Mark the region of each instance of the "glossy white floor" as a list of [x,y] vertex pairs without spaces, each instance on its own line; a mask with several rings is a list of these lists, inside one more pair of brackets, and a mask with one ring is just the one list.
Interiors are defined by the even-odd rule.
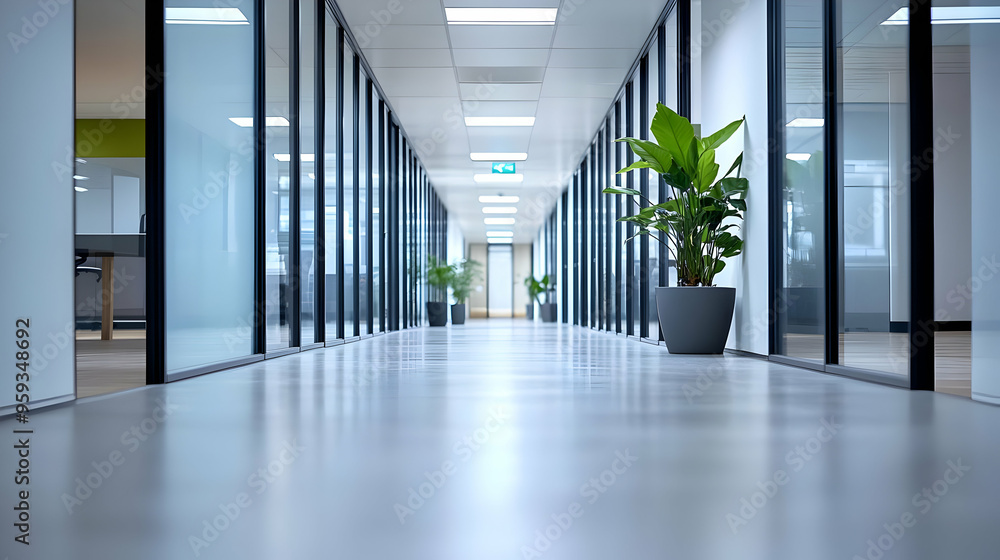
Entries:
[[441,329],[418,329],[161,386],[85,400],[31,416],[30,546],[14,543],[14,429],[26,427],[4,419],[2,553],[12,558],[155,559],[213,558],[490,559],[807,559],[896,558],[910,560],[983,559],[1000,557],[1000,483],[1000,409],[944,394],[915,393],[738,357],[675,357],[660,348],[584,329],[494,319]]

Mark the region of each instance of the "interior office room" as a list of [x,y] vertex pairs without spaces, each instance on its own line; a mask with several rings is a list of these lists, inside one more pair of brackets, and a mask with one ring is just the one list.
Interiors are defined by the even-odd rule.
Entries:
[[1000,3],[990,0],[231,0],[6,0],[0,4],[0,170],[0,345],[8,359],[0,386],[1,556],[13,558],[249,558],[282,557],[447,558],[992,559],[998,557],[1000,376],[1000,263],[992,172],[999,124]]

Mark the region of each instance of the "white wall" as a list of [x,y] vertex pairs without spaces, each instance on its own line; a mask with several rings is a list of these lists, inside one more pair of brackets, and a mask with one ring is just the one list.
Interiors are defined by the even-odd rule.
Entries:
[[447,224],[447,260],[449,264],[466,258],[465,241],[464,235],[460,227],[456,216],[450,215]]
[[0,413],[10,413],[15,402],[14,352],[18,319],[28,319],[30,408],[74,398],[75,362],[74,297],[74,208],[73,204],[74,86],[74,16],[72,3],[52,2],[53,14],[47,13],[36,0],[5,0],[0,3],[0,22],[4,22],[6,40],[0,50],[0,119],[7,133],[0,135],[0,260],[9,268],[0,278],[0,331],[6,370],[0,393]]
[[513,292],[514,314],[517,318],[526,316],[526,306],[530,302],[524,282],[526,278],[532,274],[532,245],[528,244],[517,244],[513,246],[514,252],[513,277]]
[[742,232],[746,249],[741,257],[731,260],[716,282],[721,286],[733,286],[738,288],[734,323],[727,347],[764,355],[768,354],[768,195],[767,18],[765,0],[701,0],[702,39],[701,48],[701,69],[700,100],[703,134],[714,132],[726,124],[747,115],[747,126],[728,145],[719,151],[718,158],[726,169],[742,147],[745,154],[744,174],[750,181],[749,206]]

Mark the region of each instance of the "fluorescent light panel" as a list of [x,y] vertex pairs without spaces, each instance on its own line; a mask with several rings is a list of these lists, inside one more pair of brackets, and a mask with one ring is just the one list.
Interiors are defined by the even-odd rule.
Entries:
[[165,12],[165,23],[170,24],[219,25],[249,25],[247,18],[238,8],[226,8],[166,7]]
[[501,218],[492,217],[494,218],[484,218],[484,225],[515,225],[515,218],[511,217]]
[[786,156],[787,159],[795,161],[807,161],[811,158],[811,154],[805,153],[788,153]]
[[[1000,6],[943,6],[931,8],[932,24],[967,24],[990,23],[1000,23]],[[881,24],[884,25],[908,25],[908,7],[902,7]]]
[[487,231],[486,236],[492,238],[513,238],[514,235],[512,231]]
[[471,153],[470,156],[471,160],[476,161],[494,161],[498,162],[515,161],[526,161],[528,154],[526,153]]
[[80,186],[75,186],[74,188],[76,192],[87,192],[88,190],[87,188]]
[[482,211],[485,214],[514,214],[518,211],[516,207],[484,207]]
[[535,120],[535,116],[526,116],[522,117],[465,117],[465,124],[469,127],[529,127],[534,125]]
[[490,244],[513,244],[513,239],[496,238],[488,238],[487,241]]
[[554,25],[558,12],[558,8],[445,8],[447,23],[455,25]]
[[88,180],[89,178],[89,177],[78,175],[74,175],[73,178],[75,180]]
[[[290,162],[290,154],[274,154],[275,159],[280,162]],[[315,162],[315,154],[301,154],[300,158],[302,162]]]
[[[287,127],[291,125],[286,118],[278,116],[270,116],[265,119],[266,126],[277,127]],[[240,127],[248,128],[253,126],[253,117],[232,117],[228,119]]]
[[820,128],[824,126],[825,120],[821,118],[804,118],[800,117],[794,119],[787,124],[787,127],[792,128]]
[[519,183],[523,182],[523,174],[474,174],[474,181],[477,183]]
[[496,196],[491,196],[485,195],[483,196],[479,196],[479,202],[482,203],[513,204],[519,202],[519,196],[504,196],[500,195]]

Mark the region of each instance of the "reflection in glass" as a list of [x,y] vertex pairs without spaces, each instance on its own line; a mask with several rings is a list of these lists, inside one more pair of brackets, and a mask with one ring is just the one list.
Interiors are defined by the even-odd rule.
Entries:
[[344,256],[344,305],[345,337],[359,336],[355,303],[355,291],[358,285],[357,270],[355,265],[356,223],[357,217],[355,211],[355,178],[358,168],[354,146],[357,130],[355,119],[356,84],[355,79],[355,56],[351,48],[345,43],[344,48],[344,75],[343,79],[344,111],[343,121],[344,131],[344,172],[343,197],[344,206],[341,221]]
[[[266,343],[269,350],[287,348],[290,343],[290,294],[289,197],[290,193],[289,104],[290,94],[288,61],[279,57],[269,57],[265,73],[265,104],[267,117],[280,117],[283,121],[275,119],[269,121],[283,126],[266,126],[265,232],[265,291]],[[266,41],[270,50],[287,52],[290,47],[288,30],[289,26],[290,4],[288,0],[278,0],[265,5],[265,31]]]
[[787,10],[785,27],[795,32],[785,33],[785,154],[781,245],[782,273],[779,279],[778,310],[778,354],[823,362],[825,358],[825,328],[824,171],[823,148],[824,137],[823,52],[823,0],[804,0],[795,10]]
[[[165,267],[165,328],[166,366],[168,374],[211,363],[247,356],[254,352],[251,326],[254,320],[255,209],[254,160],[254,128],[237,126],[230,118],[252,116],[254,88],[254,4],[245,2],[239,9],[251,25],[165,25],[165,72],[170,78],[165,85],[164,147]],[[192,0],[167,0],[166,7],[192,7]],[[210,8],[210,1],[193,2]]]
[[325,17],[324,73],[325,98],[324,103],[324,154],[322,159],[324,167],[324,200],[325,238],[324,242],[325,264],[325,285],[326,301],[325,305],[326,337],[327,341],[332,341],[338,338],[338,297],[341,287],[337,264],[338,241],[340,234],[337,203],[338,144],[337,139],[337,100],[340,93],[337,89],[337,27],[331,14],[328,10]]
[[299,0],[300,4],[300,65],[299,116],[300,143],[302,155],[300,170],[300,267],[299,286],[301,298],[300,328],[300,343],[306,345],[315,342],[316,327],[315,272],[317,240],[315,234],[316,194],[315,178],[316,158],[308,156],[316,154],[315,107],[315,51],[316,33],[315,28],[316,0]]
[[842,282],[840,364],[847,366],[905,375],[909,372],[907,327],[909,319],[909,178],[906,166],[909,154],[908,27],[879,25],[907,3],[901,0],[873,4],[867,0],[841,0],[841,22],[839,84],[840,102],[839,167],[838,171],[842,217],[839,263]]
[[360,168],[358,190],[357,220],[359,233],[358,238],[359,251],[358,256],[359,307],[358,311],[359,329],[359,334],[368,334],[368,297],[369,293],[368,246],[369,241],[368,226],[368,191],[369,187],[368,174],[370,169],[368,165],[370,139],[367,130],[370,114],[369,82],[366,73],[362,70],[358,85],[360,96],[358,131],[359,139],[359,152],[357,156]]

